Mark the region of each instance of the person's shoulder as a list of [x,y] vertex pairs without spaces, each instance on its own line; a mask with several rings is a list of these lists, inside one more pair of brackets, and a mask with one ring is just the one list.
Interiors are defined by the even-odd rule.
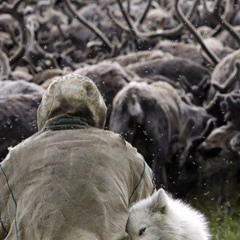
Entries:
[[122,136],[118,133],[115,133],[111,131],[106,129],[103,129],[92,127],[85,130],[88,131],[92,133],[107,137],[115,139],[120,139],[124,140]]
[[136,157],[141,159],[141,161],[145,159],[143,157],[133,145],[132,147],[132,144],[125,140],[123,136],[121,134],[112,132],[112,131],[105,130],[105,134],[109,136],[109,140],[110,138],[114,143],[114,139],[117,142],[122,143],[128,154],[132,154]]
[[118,133],[112,132],[114,131],[106,130],[102,130],[104,131],[104,135],[105,133],[107,137],[108,136],[114,139],[119,140],[123,142],[125,142],[125,141],[122,135]]

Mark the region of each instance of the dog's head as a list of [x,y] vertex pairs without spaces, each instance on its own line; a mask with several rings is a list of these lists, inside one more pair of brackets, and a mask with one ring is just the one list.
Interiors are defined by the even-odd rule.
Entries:
[[174,237],[176,230],[171,228],[173,228],[173,224],[170,219],[170,213],[168,208],[168,202],[170,199],[163,189],[160,189],[150,197],[146,199],[140,201],[130,208],[129,218],[127,225],[127,231],[130,236],[132,240],[139,240],[137,239],[146,240],[160,240],[158,239],[171,240],[176,239],[176,236]]
[[173,199],[170,195],[166,194],[164,190],[160,189],[150,197],[140,201],[134,205],[130,208],[129,217],[126,229],[132,240],[193,240],[207,240],[211,237],[209,233],[208,224],[205,216],[195,209],[188,204],[178,199]]

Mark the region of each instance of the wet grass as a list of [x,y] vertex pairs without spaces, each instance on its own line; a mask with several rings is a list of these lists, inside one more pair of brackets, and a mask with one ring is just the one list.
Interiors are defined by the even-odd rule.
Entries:
[[212,240],[240,240],[240,208],[239,197],[240,191],[237,193],[235,198],[233,198],[227,202],[225,202],[224,206],[219,203],[220,202],[213,197],[201,195],[203,196],[199,197],[191,198],[189,202],[200,211],[205,214],[208,220],[212,236]]
[[240,216],[233,216],[236,214],[229,213],[224,215],[217,213],[219,212],[213,212],[208,218],[210,221],[211,232],[213,237],[212,236],[212,240],[239,240],[240,238],[240,226],[239,224]]

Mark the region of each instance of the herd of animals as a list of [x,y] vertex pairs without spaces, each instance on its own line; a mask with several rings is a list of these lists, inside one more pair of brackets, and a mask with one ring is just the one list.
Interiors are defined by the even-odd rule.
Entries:
[[37,131],[37,109],[43,93],[56,76],[62,76],[72,72],[87,76],[95,82],[106,102],[108,109],[106,129],[120,134],[140,152],[154,172],[157,187],[164,187],[179,196],[183,196],[192,189],[201,188],[208,182],[213,184],[221,181],[224,194],[231,190],[225,184],[232,180],[234,187],[240,186],[240,49],[240,0],[177,0],[173,1],[161,0],[124,0],[46,0],[42,1],[32,0],[10,0],[0,2],[0,61],[1,67],[0,80],[0,155],[1,161],[6,157],[8,150]]

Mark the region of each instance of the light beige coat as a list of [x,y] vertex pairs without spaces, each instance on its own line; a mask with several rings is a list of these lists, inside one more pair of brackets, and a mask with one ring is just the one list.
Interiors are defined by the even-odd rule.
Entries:
[[108,240],[129,239],[125,231],[128,215],[128,210],[131,203],[151,195],[154,187],[152,181],[152,172],[142,158],[132,146],[124,141],[120,135],[98,128],[69,123],[64,123],[55,129],[51,128],[46,130],[46,120],[49,126],[56,120],[47,118],[42,123],[42,130],[15,147],[11,149],[6,159],[1,163],[0,174],[0,239],[14,240]]

